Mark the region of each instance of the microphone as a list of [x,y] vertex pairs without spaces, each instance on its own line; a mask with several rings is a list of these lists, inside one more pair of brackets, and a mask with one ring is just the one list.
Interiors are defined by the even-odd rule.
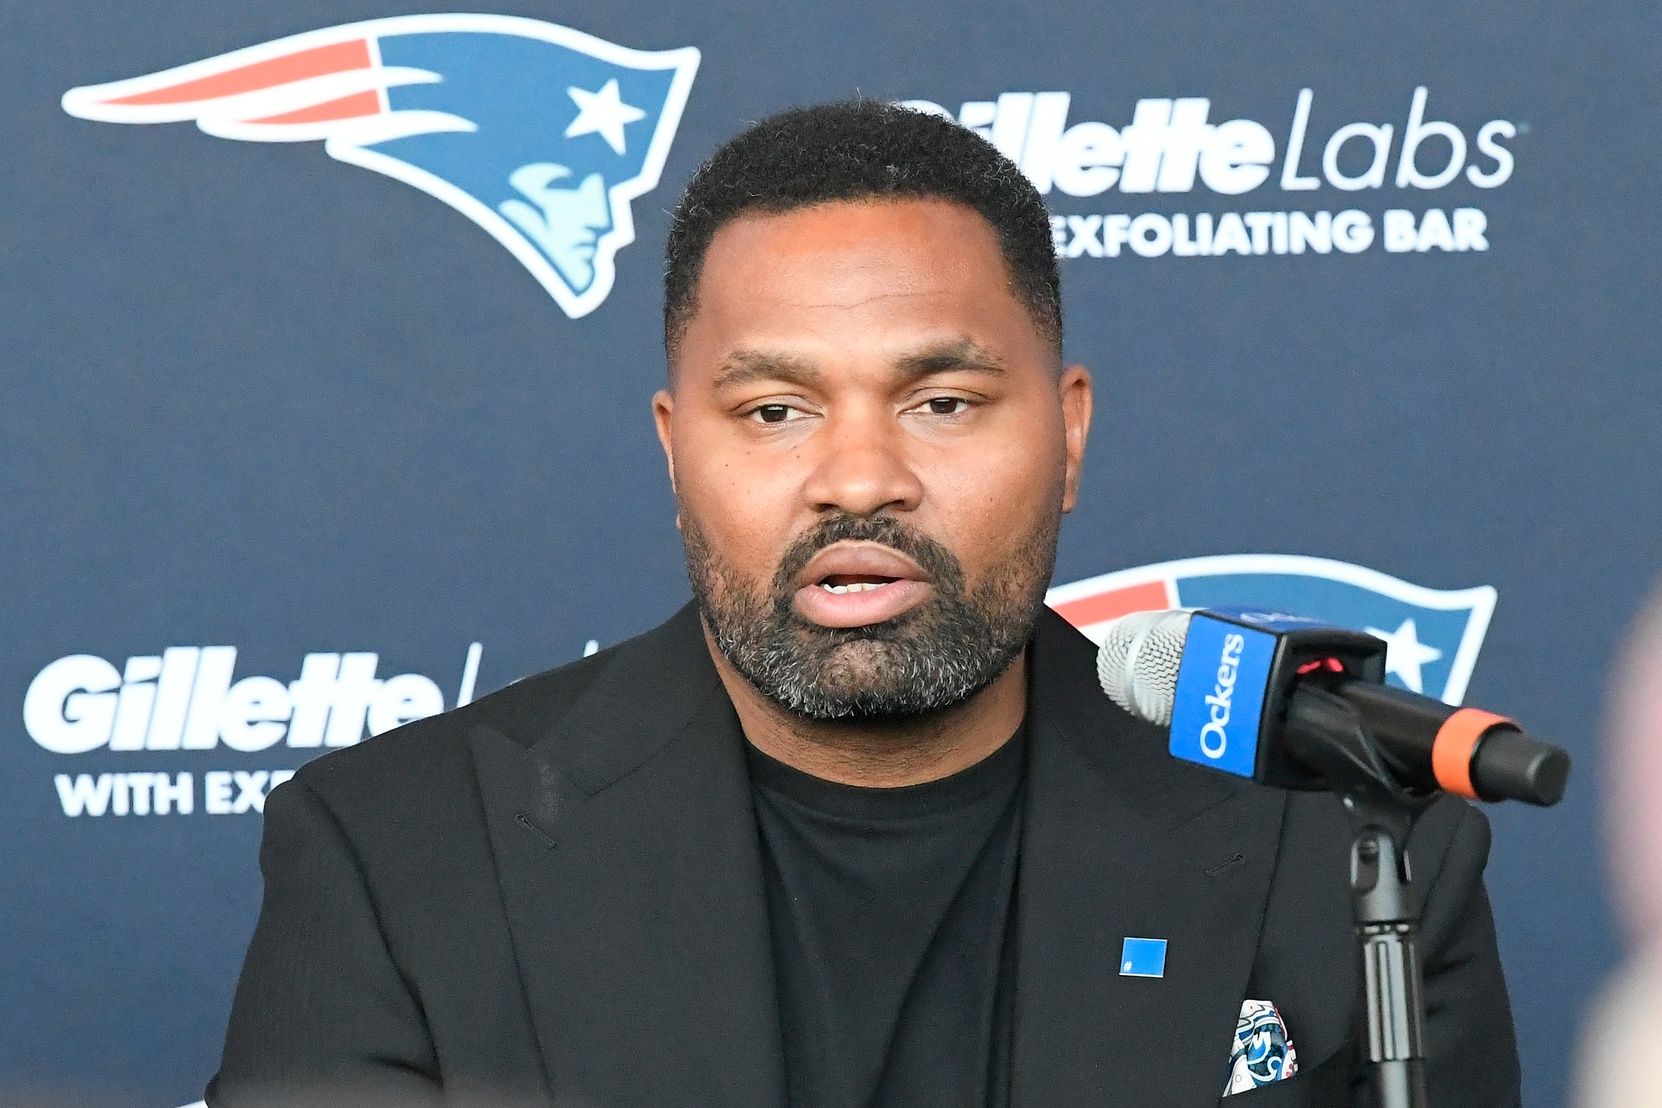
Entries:
[[1547,807],[1561,800],[1571,763],[1565,750],[1525,734],[1515,720],[1478,709],[1457,707],[1384,684],[1385,644],[1376,637],[1289,614],[1250,608],[1216,608],[1193,612],[1177,610],[1132,613],[1111,623],[1098,654],[1098,675],[1106,695],[1133,716],[1170,729],[1170,753],[1177,758],[1282,788],[1344,791],[1356,776],[1378,777],[1381,770],[1399,787],[1421,795],[1443,790],[1486,802],[1513,799]]

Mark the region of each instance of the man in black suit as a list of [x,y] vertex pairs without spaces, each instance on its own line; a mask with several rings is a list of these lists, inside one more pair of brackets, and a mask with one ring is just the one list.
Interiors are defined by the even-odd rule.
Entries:
[[[1297,1075],[1228,1098],[1228,1104],[1330,1106],[1362,1101],[1356,969],[1346,874],[1350,831],[1333,796],[1280,793],[1169,759],[1162,734],[1120,712],[1097,689],[1092,645],[1043,606],[1062,515],[1073,507],[1090,418],[1090,376],[1062,362],[1058,273],[1044,204],[1013,164],[958,125],[876,102],[789,111],[738,136],[698,171],[677,209],[669,245],[665,305],[670,384],[654,400],[696,602],[641,638],[310,764],[269,798],[262,858],[267,891],[208,1102],[216,1108],[285,1103],[894,1108],[1214,1105],[1244,1000],[1273,1001],[1296,1048]],[[1422,898],[1431,1103],[1496,1107],[1518,1102],[1517,1056],[1482,876],[1489,832],[1477,811],[1445,799],[1422,816],[1410,845]],[[1118,957],[1128,936],[1167,940],[1162,976],[1122,975]]]

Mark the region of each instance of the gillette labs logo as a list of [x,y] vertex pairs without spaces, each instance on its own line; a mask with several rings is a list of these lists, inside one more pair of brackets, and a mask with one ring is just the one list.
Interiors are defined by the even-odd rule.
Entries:
[[[1276,128],[1246,117],[1213,121],[1213,102],[1207,97],[1139,98],[1123,126],[1088,119],[1070,122],[1072,95],[1067,91],[1005,92],[993,100],[964,102],[956,115],[932,100],[905,100],[906,106],[950,118],[981,134],[1016,164],[1042,194],[1086,199],[1114,191],[1120,194],[1186,194],[1202,189],[1223,197],[1243,196],[1274,182],[1282,193],[1367,193],[1388,188],[1428,192],[1449,188],[1491,190],[1508,182],[1517,167],[1512,144],[1528,128],[1498,117],[1471,129],[1434,117],[1428,87],[1420,86],[1380,120],[1326,119],[1311,88],[1299,89],[1286,123]],[[1361,253],[1378,247],[1389,253],[1486,251],[1489,247],[1487,214],[1469,202],[1456,207],[1313,210],[1240,210],[1185,212],[1065,212],[1053,204],[1053,237],[1060,257],[1193,256]]]
[[1237,679],[1244,639],[1240,634],[1232,633],[1225,636],[1213,692],[1204,699],[1210,711],[1210,718],[1202,727],[1200,733],[1200,749],[1210,759],[1222,758],[1227,749],[1227,727],[1230,721],[1232,696]]
[[[1269,127],[1247,118],[1210,123],[1211,100],[1203,97],[1139,99],[1124,128],[1088,120],[1068,125],[1071,97],[1069,92],[1006,92],[995,101],[964,102],[956,120],[987,138],[1022,169],[1042,194],[1057,190],[1074,197],[1093,197],[1115,187],[1123,193],[1177,193],[1193,191],[1197,180],[1214,193],[1236,196],[1257,189],[1270,179],[1278,160],[1276,136]],[[1496,188],[1512,176],[1516,160],[1506,143],[1518,135],[1517,125],[1501,118],[1486,122],[1469,139],[1462,129],[1446,121],[1428,120],[1428,88],[1415,88],[1398,144],[1393,123],[1347,122],[1321,139],[1309,134],[1315,92],[1307,87],[1299,92],[1282,150],[1279,184],[1284,191],[1317,190],[1324,184],[1345,191],[1381,188],[1391,179],[1397,188],[1440,189],[1462,175],[1477,188]],[[944,107],[928,101],[911,99],[906,106],[954,119]]]

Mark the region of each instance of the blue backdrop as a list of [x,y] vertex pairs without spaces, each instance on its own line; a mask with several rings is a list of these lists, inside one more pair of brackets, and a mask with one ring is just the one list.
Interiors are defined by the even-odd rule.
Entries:
[[[925,102],[989,134],[1046,192],[1063,261],[1068,354],[1096,372],[1099,411],[1080,510],[1065,525],[1056,581],[1059,605],[1085,626],[1111,609],[1277,589],[1276,603],[1336,604],[1392,638],[1393,680],[1510,712],[1573,749],[1578,772],[1557,810],[1498,809],[1490,882],[1523,1048],[1527,1103],[1561,1101],[1574,1016],[1618,951],[1600,890],[1595,737],[1606,655],[1660,561],[1662,400],[1656,325],[1659,18],[1652,4],[1616,2],[1578,23],[1550,4],[1230,5],[758,4],[495,3],[489,12],[537,20],[349,23],[446,11],[414,1],[60,3],[13,7],[0,40],[3,242],[0,577],[8,582],[0,657],[0,1098],[169,1108],[196,1098],[215,1061],[235,975],[258,905],[259,803],[275,779],[324,750],[647,629],[687,595],[671,502],[646,402],[664,374],[657,327],[665,215],[695,164],[746,123],[790,104],[856,95]],[[535,61],[502,61],[503,35],[535,46]],[[109,90],[94,87],[200,62],[199,68]],[[1324,561],[1229,560],[1246,552]]]

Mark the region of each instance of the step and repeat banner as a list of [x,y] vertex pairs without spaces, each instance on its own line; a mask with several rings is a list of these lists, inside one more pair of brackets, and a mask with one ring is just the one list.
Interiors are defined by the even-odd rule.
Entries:
[[1095,371],[1099,403],[1081,507],[1065,525],[1052,603],[1087,631],[1134,609],[1246,601],[1306,612],[1384,636],[1393,684],[1508,712],[1573,750],[1578,772],[1557,810],[1497,809],[1490,883],[1518,1024],[1528,1104],[1560,1103],[1581,1006],[1620,954],[1602,886],[1598,733],[1606,668],[1619,633],[1662,563],[1662,349],[1656,329],[1661,22],[1650,5],[1616,3],[1579,23],[1545,3],[1344,7],[1328,5],[843,3],[834,5],[508,3],[462,12],[413,0],[58,3],[11,8],[0,44],[4,243],[0,698],[0,1100],[168,1108],[197,1099],[210,1073],[260,894],[256,857],[264,798],[305,761],[650,628],[687,597],[673,508],[647,402],[664,377],[658,318],[666,212],[698,162],[747,123],[791,104],[861,96],[906,101],[977,129],[1020,165],[1049,202],[1065,288],[1068,356]]

